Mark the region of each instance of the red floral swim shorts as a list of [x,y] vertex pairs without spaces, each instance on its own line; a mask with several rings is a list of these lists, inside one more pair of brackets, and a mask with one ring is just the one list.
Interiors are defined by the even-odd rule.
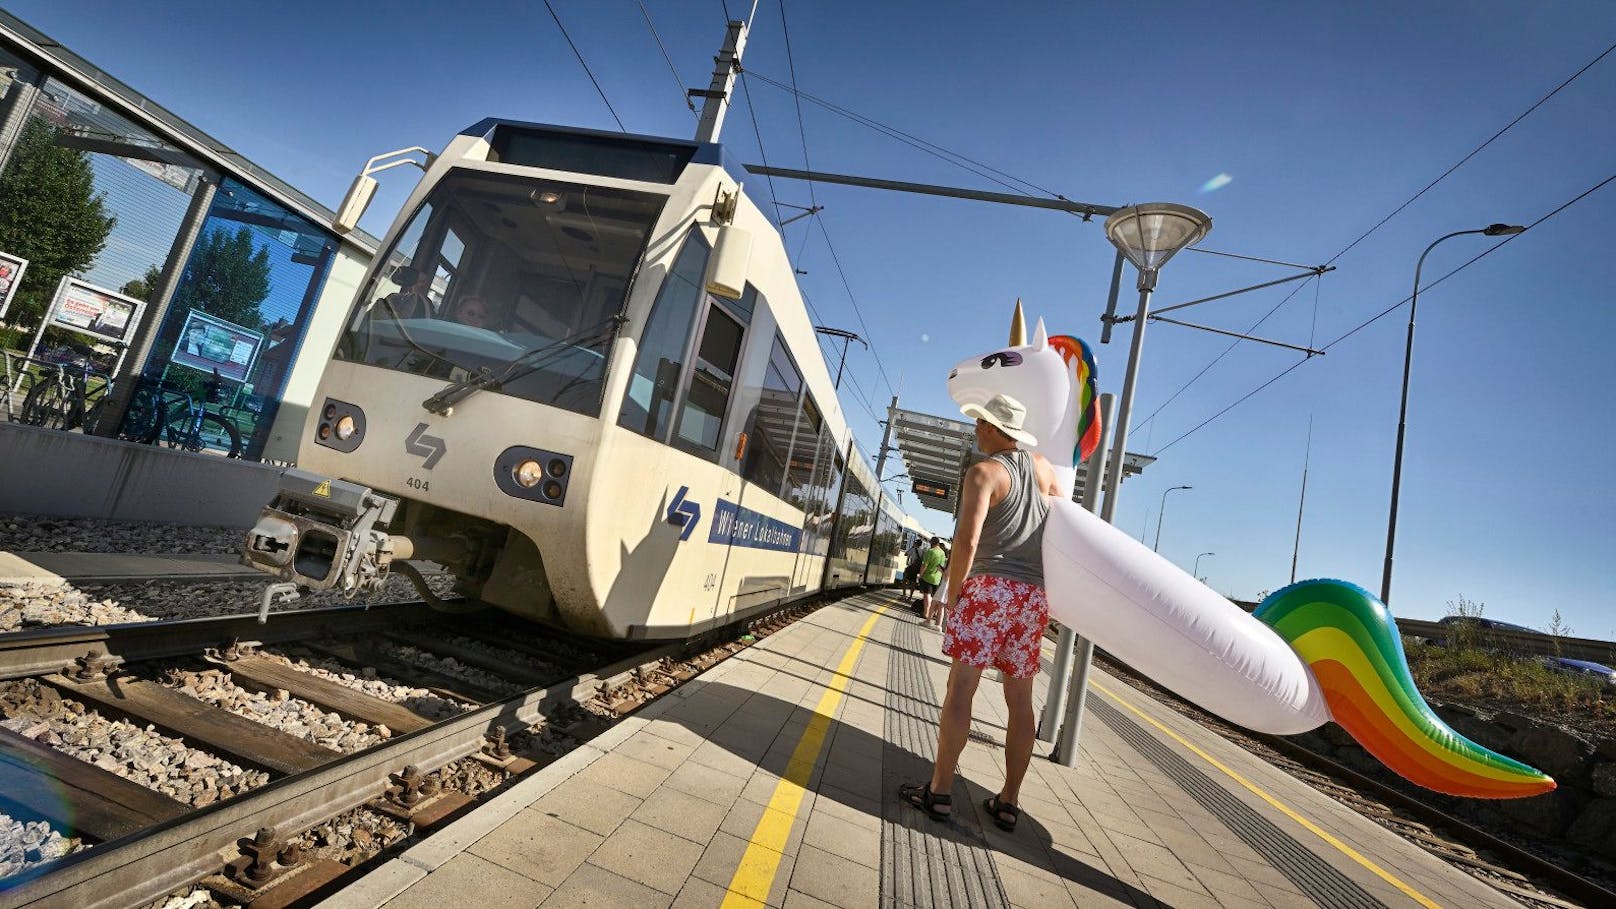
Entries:
[[962,663],[980,669],[995,668],[1015,678],[1022,679],[1034,677],[1039,670],[1042,638],[1049,619],[1048,601],[1042,587],[1029,583],[990,575],[970,576],[963,585],[960,596],[950,611],[943,641],[943,652]]

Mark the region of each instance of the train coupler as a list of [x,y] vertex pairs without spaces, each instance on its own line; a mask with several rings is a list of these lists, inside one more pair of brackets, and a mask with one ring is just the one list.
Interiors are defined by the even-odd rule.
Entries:
[[249,531],[242,553],[242,563],[286,582],[317,590],[337,589],[350,596],[380,589],[393,559],[393,540],[385,529],[396,511],[397,502],[366,487],[290,467],[282,474],[280,488],[274,500],[262,510],[255,526]]

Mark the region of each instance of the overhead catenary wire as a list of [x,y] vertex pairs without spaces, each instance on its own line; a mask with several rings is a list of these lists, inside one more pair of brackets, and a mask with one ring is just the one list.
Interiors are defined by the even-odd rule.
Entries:
[[581,52],[571,38],[552,5],[550,0],[544,0],[545,6],[550,13],[558,28],[608,109],[621,131],[626,133],[627,129],[611,104],[599,82],[595,77]]
[[1030,190],[1052,198],[1069,201],[1066,196],[1023,179],[899,129],[895,128],[759,73],[752,72],[760,81],[828,110],[887,136],[1014,191],[1020,193]]
[[[1400,204],[1375,224],[1328,259],[1325,264],[1333,264],[1465,164],[1553,97],[1616,50],[1616,44],[1612,44],[1560,83],[1437,177]],[[1176,391],[1139,425],[1151,420],[1241,343],[1238,339],[1222,351],[1198,373]],[[1305,286],[1306,282],[1296,288],[1245,332],[1250,332],[1287,303]],[[1365,327],[1401,305],[1400,302],[1358,328]],[[1205,253],[1236,256],[1204,250],[1193,250]],[[1274,380],[1270,380],[1256,390],[1264,388]],[[1202,423],[1196,426],[1192,433],[1206,424]],[[1316,328],[1317,311],[1315,307],[1314,324]],[[1244,401],[1250,394],[1238,400]],[[1225,413],[1227,408],[1215,416]]]
[[636,0],[648,27],[668,67],[674,78],[679,91],[687,107],[692,114],[699,117],[699,113],[686,89],[684,81],[680,77],[671,57],[656,28],[648,10],[643,0]]
[[[1310,360],[1310,357],[1299,360],[1184,433],[1170,441],[1152,454],[1157,457],[1174,445],[1197,432]],[[1319,348],[1328,351],[1411,301],[1411,293]],[[1527,225],[1527,232],[1546,222],[1597,191],[1616,181],[1616,174],[1613,174]],[[1506,235],[1502,240],[1434,280],[1422,286],[1421,290],[1428,290],[1438,285],[1523,235]]]

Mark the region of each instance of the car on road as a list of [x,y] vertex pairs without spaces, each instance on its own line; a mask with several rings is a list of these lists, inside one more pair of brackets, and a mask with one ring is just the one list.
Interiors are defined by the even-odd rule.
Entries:
[[1552,670],[1566,673],[1592,676],[1602,680],[1609,685],[1616,685],[1616,670],[1604,664],[1584,660],[1560,657],[1545,657],[1541,660],[1545,666]]

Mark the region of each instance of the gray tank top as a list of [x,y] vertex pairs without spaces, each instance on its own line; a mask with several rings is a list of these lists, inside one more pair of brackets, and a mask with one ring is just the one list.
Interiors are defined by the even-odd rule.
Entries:
[[1049,509],[1046,497],[1040,490],[1032,455],[1024,450],[1017,449],[996,454],[990,457],[1004,466],[1010,476],[1010,489],[1004,499],[989,508],[985,518],[978,548],[970,571],[971,575],[992,575],[1044,586],[1044,575],[1041,545],[1044,525]]

